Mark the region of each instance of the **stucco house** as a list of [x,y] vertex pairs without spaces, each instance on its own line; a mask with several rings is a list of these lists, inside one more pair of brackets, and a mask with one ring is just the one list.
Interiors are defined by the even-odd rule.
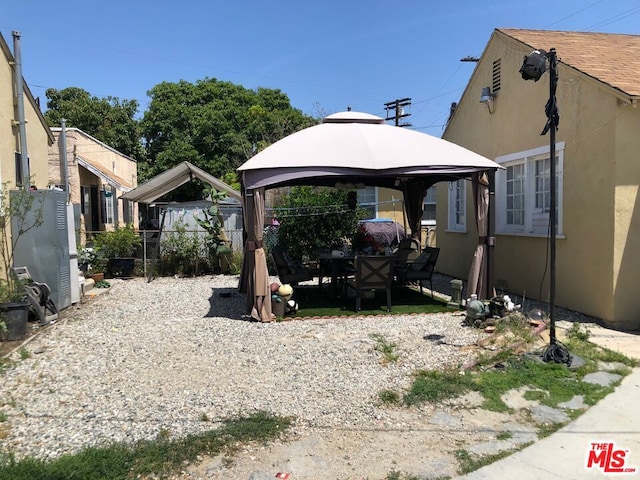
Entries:
[[[609,326],[622,329],[640,329],[640,296],[637,291],[640,278],[640,162],[640,36],[612,34],[508,29],[495,29],[443,134],[444,138],[494,160],[506,168],[496,173],[493,217],[495,233],[495,283],[509,291],[526,297],[547,300],[549,289],[548,255],[549,169],[550,138],[540,134],[546,123],[545,105],[550,96],[548,72],[537,82],[523,80],[519,72],[524,56],[536,49],[556,49],[558,60],[557,99],[560,117],[556,138],[557,218],[556,263],[556,304],[602,319]],[[473,203],[469,181],[438,185],[437,202],[439,270],[465,280],[478,237],[473,218]]]
[[[9,46],[0,33],[0,49],[1,53],[0,62],[0,183],[9,182],[14,188],[21,175],[20,160],[19,154],[21,150],[19,119],[16,99],[17,95],[16,86],[15,59]],[[45,188],[48,184],[47,155],[48,147],[53,143],[54,138],[40,110],[38,103],[23,80],[23,97],[27,151],[29,162],[29,171],[33,184],[39,188]]]
[[[137,204],[126,200],[118,201],[119,197],[137,186],[137,164],[134,160],[100,141],[78,128],[65,128],[68,179],[71,204],[79,205],[79,220],[76,224],[81,230],[80,243],[85,244],[86,234],[113,229],[118,225],[132,223],[137,227],[138,221]],[[53,184],[59,185],[64,181],[60,163],[61,155],[59,142],[62,130],[59,126],[51,129],[56,141],[49,149],[49,178]]]

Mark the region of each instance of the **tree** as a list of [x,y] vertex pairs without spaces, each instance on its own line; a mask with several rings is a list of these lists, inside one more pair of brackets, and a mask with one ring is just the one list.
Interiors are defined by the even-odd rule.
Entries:
[[80,129],[120,152],[136,160],[144,160],[144,154],[139,123],[135,118],[138,108],[138,102],[134,100],[121,100],[116,97],[97,98],[85,90],[77,87],[70,87],[62,90],[50,89],[46,90],[48,110],[44,114],[45,118],[50,126],[59,127],[64,117],[67,127],[75,127]]
[[188,161],[219,178],[226,178],[255,153],[276,141],[302,128],[312,125],[316,121],[290,106],[289,98],[279,90],[260,88],[254,91],[232,83],[208,78],[193,83],[182,81],[176,83],[164,82],[157,85],[148,92],[151,100],[142,120],[142,128],[148,164],[138,172],[143,181],[173,167],[183,161]]
[[357,230],[358,221],[364,217],[365,213],[362,209],[352,210],[348,208],[347,191],[326,187],[321,187],[301,186],[303,187],[292,187],[290,193],[284,200],[284,204],[276,210],[280,225],[278,231],[278,245],[284,250],[290,252],[293,257],[315,259],[320,248],[341,249],[344,241],[350,241]]

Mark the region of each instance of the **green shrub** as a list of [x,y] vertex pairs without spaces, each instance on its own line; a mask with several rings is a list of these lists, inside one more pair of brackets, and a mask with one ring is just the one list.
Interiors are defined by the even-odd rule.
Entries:
[[316,259],[320,248],[341,248],[345,239],[351,239],[357,230],[358,221],[365,216],[365,212],[361,210],[352,210],[348,208],[347,191],[333,188],[303,186],[292,188],[282,205],[276,210],[280,225],[278,233],[278,245],[289,252],[293,258]]
[[197,232],[189,232],[183,222],[179,221],[173,224],[173,231],[164,233],[161,242],[161,258],[158,270],[161,275],[196,275],[213,272],[210,260],[210,254],[205,241]]
[[141,245],[141,238],[130,223],[123,227],[116,227],[114,231],[102,232],[94,236],[94,248],[99,257],[106,258],[128,258],[133,257],[137,247]]

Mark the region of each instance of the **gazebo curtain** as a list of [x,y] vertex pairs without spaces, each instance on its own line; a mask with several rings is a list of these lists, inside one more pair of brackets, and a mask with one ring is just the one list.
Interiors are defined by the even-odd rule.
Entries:
[[265,209],[264,188],[245,191],[243,206],[244,210],[244,224],[247,237],[245,242],[244,255],[239,287],[240,292],[247,294],[247,311],[254,320],[268,322],[273,320],[269,282],[265,250],[263,244],[263,232]]
[[487,172],[482,172],[473,174],[472,179],[472,184],[476,217],[476,223],[478,234],[478,244],[474,253],[469,273],[468,282],[468,291],[469,295],[476,293],[478,298],[483,299],[487,298],[487,279],[488,257],[489,252],[487,238],[488,233],[489,195],[489,180]]
[[410,182],[403,182],[402,186],[402,190],[404,198],[404,205],[407,216],[407,220],[411,233],[412,238],[417,238],[421,243],[421,231],[420,224],[423,212],[423,200],[430,185],[424,181],[414,181]]

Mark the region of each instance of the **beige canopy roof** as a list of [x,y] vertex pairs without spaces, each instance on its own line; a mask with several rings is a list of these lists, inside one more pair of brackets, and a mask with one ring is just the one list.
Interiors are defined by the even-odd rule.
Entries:
[[150,180],[121,196],[121,199],[142,203],[151,203],[160,197],[173,190],[194,178],[198,178],[202,181],[211,185],[217,190],[226,192],[228,197],[240,201],[241,199],[241,194],[230,186],[199,168],[185,161],[179,164],[175,167],[160,174]]
[[244,188],[249,189],[264,187],[270,188],[280,185],[308,184],[334,186],[338,183],[362,183],[369,185],[397,188],[401,180],[422,177],[431,177],[431,182],[468,177],[475,172],[502,168],[498,164],[489,159],[443,139],[419,132],[386,124],[382,118],[365,113],[348,111],[334,114],[325,118],[322,123],[297,132],[273,144],[244,163],[238,170],[243,176]]

